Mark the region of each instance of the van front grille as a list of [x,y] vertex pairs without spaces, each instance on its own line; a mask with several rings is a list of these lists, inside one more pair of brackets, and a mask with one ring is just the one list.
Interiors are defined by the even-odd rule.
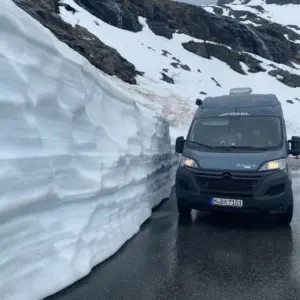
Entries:
[[201,175],[203,176],[197,176],[197,180],[203,190],[211,191],[210,190],[214,191],[235,192],[250,193],[254,192],[258,187],[260,183],[261,179],[259,176],[241,176],[239,179],[239,176],[225,176],[221,175],[217,176]]

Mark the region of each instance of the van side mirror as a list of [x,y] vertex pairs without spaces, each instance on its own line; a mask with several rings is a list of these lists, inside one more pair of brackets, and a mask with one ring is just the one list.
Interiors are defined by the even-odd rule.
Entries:
[[183,151],[185,140],[183,136],[181,136],[176,139],[175,149],[176,153],[182,153]]
[[290,154],[294,156],[296,156],[300,155],[300,137],[298,136],[292,136],[291,140],[287,141],[291,144],[291,149],[289,151]]
[[196,104],[197,106],[201,106],[203,102],[202,100],[198,98],[197,100],[196,98]]

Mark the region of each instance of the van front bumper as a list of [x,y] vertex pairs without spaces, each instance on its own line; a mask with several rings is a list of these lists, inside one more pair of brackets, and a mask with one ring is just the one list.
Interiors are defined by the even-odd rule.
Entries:
[[[200,210],[213,210],[232,211],[251,212],[255,213],[266,212],[285,212],[292,200],[293,195],[292,190],[291,181],[288,175],[283,171],[253,172],[221,172],[215,171],[197,170],[185,167],[179,167],[176,176],[176,193],[178,205],[184,207],[188,207]],[[219,198],[243,200],[243,207],[215,206],[211,204],[211,198]]]

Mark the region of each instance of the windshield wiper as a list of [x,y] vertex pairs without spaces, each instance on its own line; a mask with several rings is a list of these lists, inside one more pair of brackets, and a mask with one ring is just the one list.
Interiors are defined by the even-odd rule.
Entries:
[[200,146],[205,148],[214,150],[217,148],[215,147],[204,144],[192,141],[189,141],[189,142]]
[[214,148],[229,149],[227,150],[234,149],[251,150],[269,150],[269,148],[263,147],[246,146],[237,146],[231,145],[233,146],[217,146]]
[[231,150],[236,149],[236,146],[215,146],[216,149]]

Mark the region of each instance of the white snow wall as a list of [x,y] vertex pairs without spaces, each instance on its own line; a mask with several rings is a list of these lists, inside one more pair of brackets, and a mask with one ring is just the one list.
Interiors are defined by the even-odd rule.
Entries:
[[170,144],[169,126],[163,119],[155,117],[158,111],[151,110],[114,87],[105,76],[95,68],[84,58],[56,39],[54,35],[10,1],[1,1],[0,20],[0,210],[0,300],[32,300],[41,299],[67,286],[89,273],[92,267],[101,262],[118,250],[124,242],[138,232],[140,225],[151,215],[151,209],[170,193],[177,161]]

